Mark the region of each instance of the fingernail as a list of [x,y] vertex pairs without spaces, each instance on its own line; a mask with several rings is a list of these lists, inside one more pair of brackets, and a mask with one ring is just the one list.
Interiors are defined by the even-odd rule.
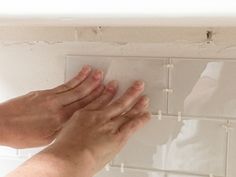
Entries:
[[107,85],[107,90],[110,91],[114,91],[118,86],[118,81],[114,80],[112,81],[110,81]]
[[89,73],[87,72],[91,71],[91,66],[89,65],[84,65],[81,71],[84,73]]
[[141,104],[145,105],[149,103],[150,100],[149,97],[145,96],[143,96],[141,102]]
[[93,75],[93,78],[96,80],[98,80],[102,78],[103,72],[102,71],[97,69],[97,71],[96,69]]
[[143,88],[144,86],[144,82],[140,80],[138,80],[134,82],[134,87],[137,88]]

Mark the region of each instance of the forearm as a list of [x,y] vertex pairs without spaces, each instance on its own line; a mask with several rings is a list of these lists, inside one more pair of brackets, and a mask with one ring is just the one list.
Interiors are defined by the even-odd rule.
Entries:
[[38,177],[69,177],[67,176],[74,177],[92,177],[94,172],[93,165],[90,160],[84,152],[78,153],[75,152],[76,161],[72,160],[71,159],[70,155],[66,154],[67,153],[63,151],[63,148],[57,147],[52,145],[43,151],[31,158],[18,168],[7,176],[8,177],[30,177],[35,176],[36,173]]
[[5,108],[4,104],[0,104],[0,145],[8,145],[11,138],[11,134],[9,125],[10,123],[9,116],[8,118],[7,110]]

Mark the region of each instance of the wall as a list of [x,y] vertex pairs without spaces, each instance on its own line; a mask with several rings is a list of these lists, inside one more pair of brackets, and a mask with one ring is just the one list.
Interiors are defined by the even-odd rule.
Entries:
[[[68,54],[77,55],[101,55],[124,56],[145,56],[171,58],[193,58],[234,59],[236,56],[236,41],[235,28],[146,28],[130,28],[88,27],[84,28],[70,27],[0,27],[0,101],[2,101],[28,92],[32,90],[51,88],[59,84],[63,83],[65,72],[65,56]],[[17,150],[4,147],[0,147],[0,174],[2,176],[36,152],[38,150]],[[159,170],[148,166],[142,170],[133,167],[127,168],[126,173],[120,174],[119,165],[114,165],[115,169],[103,174],[104,176],[109,175],[117,176],[121,175],[132,176],[147,176],[148,169],[150,169],[149,175],[160,176],[175,174],[174,176],[182,175],[193,176],[206,176],[210,174],[202,173],[190,173],[178,172],[178,170],[172,170],[171,172]],[[232,158],[235,153],[232,149],[236,146],[233,140],[235,135],[234,130],[229,134],[222,135],[225,129],[217,131],[221,136],[227,140],[232,139],[231,141],[226,141],[228,147],[232,153]],[[230,170],[229,161],[232,160],[231,164],[236,161],[233,158],[222,160],[222,167],[226,170],[219,176],[227,176],[235,174]],[[216,121],[214,125],[207,122],[202,125],[209,125],[213,128],[228,122],[220,122]],[[209,30],[213,32],[213,36],[207,39],[206,34]],[[215,163],[213,159],[212,163]]]

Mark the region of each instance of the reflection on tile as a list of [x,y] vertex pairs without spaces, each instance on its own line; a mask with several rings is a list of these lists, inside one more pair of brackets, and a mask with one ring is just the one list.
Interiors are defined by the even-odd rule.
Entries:
[[227,176],[231,177],[235,177],[236,175],[236,170],[235,166],[236,162],[236,123],[234,123],[236,122],[232,123],[232,129],[230,131],[230,140],[229,155],[229,169],[228,173],[229,175]]
[[235,117],[236,115],[235,102],[236,104],[236,84],[234,81],[236,73],[236,61],[225,60],[223,61],[219,60],[215,61],[205,60],[181,60],[183,59],[177,60],[173,60],[174,66],[171,72],[171,86],[174,91],[169,97],[169,114],[175,114],[179,111],[186,115],[204,116],[227,117]]
[[152,120],[149,125],[138,133],[129,141],[127,145],[115,159],[114,163],[118,165],[122,163],[132,166],[148,168],[154,168],[159,169],[180,171],[201,174],[212,174],[220,176],[224,176],[225,168],[226,137],[226,131],[222,126],[225,122],[217,121],[209,121],[185,120],[181,123],[174,120],[164,120],[160,121],[153,119]]
[[118,96],[135,80],[140,79],[145,82],[145,90],[144,94],[148,95],[151,99],[150,104],[151,111],[156,112],[160,109],[164,112],[166,112],[167,106],[166,100],[167,100],[166,94],[162,91],[167,87],[168,76],[167,78],[167,69],[165,66],[167,60],[159,59],[151,59],[147,57],[116,57],[94,56],[67,56],[66,73],[66,80],[68,80],[77,74],[78,72],[84,64],[89,64],[95,67],[102,68],[105,72],[105,81],[112,80],[119,80],[119,93],[116,95]]
[[159,172],[147,172],[132,170],[126,169],[123,174],[119,169],[115,168],[111,168],[109,171],[103,170],[96,175],[95,177],[165,177],[163,173]]
[[[163,168],[164,166],[163,162],[165,161],[166,151],[165,153],[166,148],[166,144],[173,139],[175,139],[179,133],[182,125],[182,123],[180,123],[175,120],[168,119],[164,119],[160,121],[156,118],[152,118],[150,122],[142,129],[135,134],[130,140],[125,148],[120,153],[115,160],[115,164],[119,164],[122,163],[133,166],[144,167],[149,168],[154,167],[159,168]],[[160,155],[157,159],[155,154]]]
[[166,169],[191,172],[203,174],[213,174],[219,176],[224,176],[225,170],[226,134],[226,130],[221,126],[225,123],[220,121],[218,122],[209,121],[187,120],[189,121],[184,121],[184,125],[181,129],[180,133],[176,139],[172,141],[170,146],[168,150],[166,161]]

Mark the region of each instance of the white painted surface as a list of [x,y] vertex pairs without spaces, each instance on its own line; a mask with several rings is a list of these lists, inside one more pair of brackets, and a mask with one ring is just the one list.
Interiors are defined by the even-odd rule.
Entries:
[[[207,28],[104,28],[100,29],[95,27],[88,28],[66,27],[61,28],[53,27],[35,27],[23,28],[5,27],[0,29],[0,101],[2,101],[28,92],[34,90],[51,88],[64,82],[65,70],[65,55],[95,55],[118,56],[139,56],[162,58],[177,57],[190,59],[191,58],[216,58],[220,59],[229,58],[236,59],[236,41],[234,28],[213,28],[214,34],[212,43],[208,44],[206,40],[206,34]],[[131,165],[138,165],[152,168],[142,169],[125,170],[125,173],[120,174],[120,171],[113,168],[110,173],[105,172],[100,175],[105,176],[111,174],[114,176],[126,176],[145,177],[149,176],[162,177],[158,173],[142,172],[148,169],[152,171],[154,167],[161,167],[172,170],[190,171],[203,174],[211,172],[222,176],[224,169],[233,176],[235,176],[234,167],[235,161],[234,135],[232,135],[230,146],[231,145],[229,164],[226,162],[224,154],[225,131],[218,126],[222,123],[213,120],[205,123],[188,120],[183,123],[192,122],[188,129],[184,129],[176,120],[169,117],[167,122],[168,126],[177,127],[177,132],[179,131],[178,127],[181,127],[182,136],[189,135],[189,131],[199,138],[195,139],[193,135],[189,140],[194,142],[192,148],[197,148],[199,154],[192,156],[192,160],[197,161],[196,159],[204,156],[205,160],[203,164],[207,162],[205,156],[209,156],[209,160],[214,161],[206,166],[202,166],[197,164],[189,166],[185,164],[186,160],[180,159],[177,167],[164,162],[166,150],[167,146],[161,145],[167,140],[163,137],[163,142],[158,143],[160,148],[152,148],[158,145],[154,142],[147,138],[147,134],[141,132],[134,137],[133,141],[137,141],[139,145],[144,146],[145,154],[150,154],[138,161],[134,159],[138,154],[126,159]],[[17,151],[16,156],[12,158],[16,151],[11,149],[0,148],[0,153],[6,155],[0,155],[0,176],[13,169],[25,158],[30,154],[37,152],[39,150],[29,150]],[[147,129],[154,130],[147,133],[167,136],[171,133],[165,129],[159,129],[153,125],[157,124],[161,126],[160,122],[156,119],[153,124]],[[177,177],[176,171],[168,172],[168,176]],[[183,176],[192,177],[193,176],[182,172],[178,176]],[[180,154],[185,153],[176,148],[171,152],[178,152]],[[170,142],[173,146],[179,143],[172,139]],[[192,150],[186,150],[186,155],[192,154]],[[128,146],[125,151],[129,152],[129,150],[133,146]],[[123,162],[125,159],[121,155],[119,159]],[[217,159],[215,161],[212,154],[216,154]],[[207,149],[211,152],[203,152],[203,149]],[[76,68],[73,68],[73,73],[77,72]],[[194,127],[197,131],[192,131]],[[178,141],[182,140],[180,136]],[[161,133],[156,132],[158,129]],[[203,119],[206,117],[198,117]]]
[[143,25],[152,26],[208,26],[235,26],[236,24],[235,20],[236,16],[235,8],[236,4],[234,0],[215,0],[214,2],[211,0],[177,0],[179,1],[171,0],[148,0],[144,1],[140,0],[132,1],[122,0],[116,1],[102,0],[98,1],[90,0],[85,1],[81,0],[62,0],[56,3],[54,1],[40,0],[42,1],[23,0],[19,1],[15,0],[1,2],[0,11],[0,25],[14,25],[18,24],[31,25],[71,25],[94,26],[92,25],[101,26],[101,25],[108,26],[145,26]]

